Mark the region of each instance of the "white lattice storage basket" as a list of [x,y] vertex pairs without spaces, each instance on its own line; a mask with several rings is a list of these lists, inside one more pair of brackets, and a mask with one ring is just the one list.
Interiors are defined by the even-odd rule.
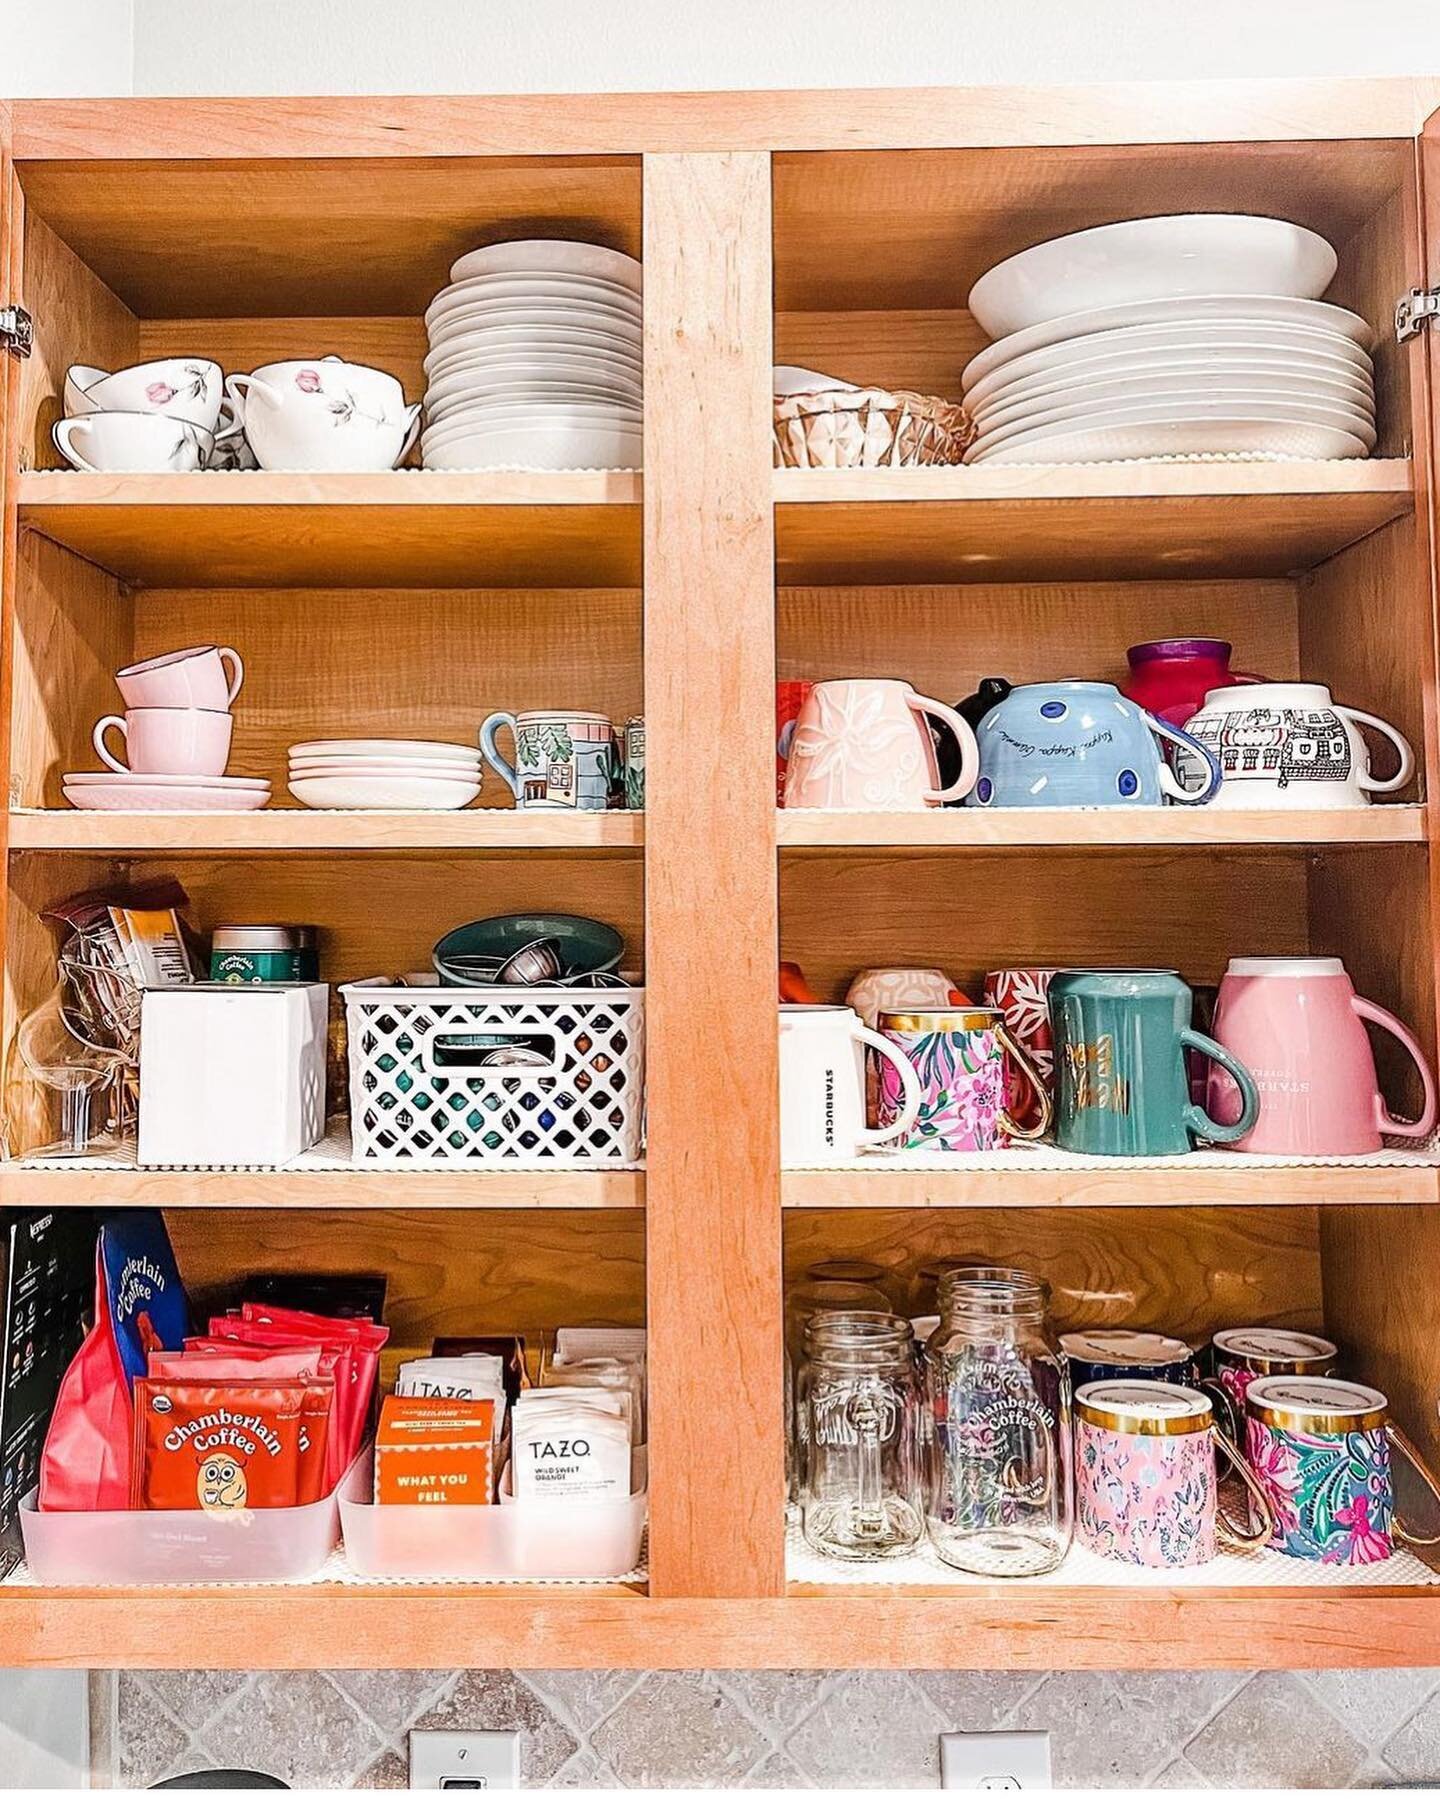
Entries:
[[636,1162],[641,1152],[644,1063],[644,989],[517,987],[509,990],[390,986],[381,981],[361,981],[343,987],[347,1018],[354,1160],[398,1164],[490,1161],[554,1166]]

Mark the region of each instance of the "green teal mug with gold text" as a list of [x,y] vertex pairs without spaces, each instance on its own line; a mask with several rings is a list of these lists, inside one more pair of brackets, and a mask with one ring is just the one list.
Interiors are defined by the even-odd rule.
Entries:
[[[1097,970],[1060,973],[1050,983],[1049,1000],[1055,1059],[1055,1138],[1059,1147],[1083,1153],[1113,1156],[1163,1156],[1189,1153],[1195,1142],[1230,1143],[1252,1130],[1259,1113],[1259,1097],[1252,1075],[1221,1044],[1191,1028],[1193,993],[1177,973],[1161,970]],[[1219,1064],[1233,1077],[1242,1097],[1242,1116],[1235,1123],[1221,1124],[1192,1102],[1185,1052],[1195,1051]]]

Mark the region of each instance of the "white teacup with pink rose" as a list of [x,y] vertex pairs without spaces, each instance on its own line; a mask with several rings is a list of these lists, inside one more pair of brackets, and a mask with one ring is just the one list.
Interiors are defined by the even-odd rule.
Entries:
[[217,362],[201,357],[172,357],[139,364],[113,373],[85,365],[72,365],[67,372],[64,395],[66,415],[79,416],[97,412],[154,413],[185,421],[213,434],[219,426],[223,393],[222,372]]

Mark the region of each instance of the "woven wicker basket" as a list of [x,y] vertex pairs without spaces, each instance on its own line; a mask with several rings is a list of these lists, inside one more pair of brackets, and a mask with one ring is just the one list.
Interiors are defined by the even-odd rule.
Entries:
[[901,390],[870,389],[807,391],[774,399],[775,466],[829,468],[911,467],[959,464],[977,429],[963,405],[940,398]]

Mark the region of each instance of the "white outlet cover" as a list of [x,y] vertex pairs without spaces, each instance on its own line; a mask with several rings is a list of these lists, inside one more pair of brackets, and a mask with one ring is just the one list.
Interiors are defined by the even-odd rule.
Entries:
[[445,1790],[449,1791],[515,1789],[520,1787],[519,1732],[506,1730],[446,1731],[413,1730],[409,1734],[409,1790]]
[[1009,1732],[944,1733],[940,1736],[941,1788],[996,1792],[1050,1789],[1052,1784],[1049,1733],[1044,1731]]

